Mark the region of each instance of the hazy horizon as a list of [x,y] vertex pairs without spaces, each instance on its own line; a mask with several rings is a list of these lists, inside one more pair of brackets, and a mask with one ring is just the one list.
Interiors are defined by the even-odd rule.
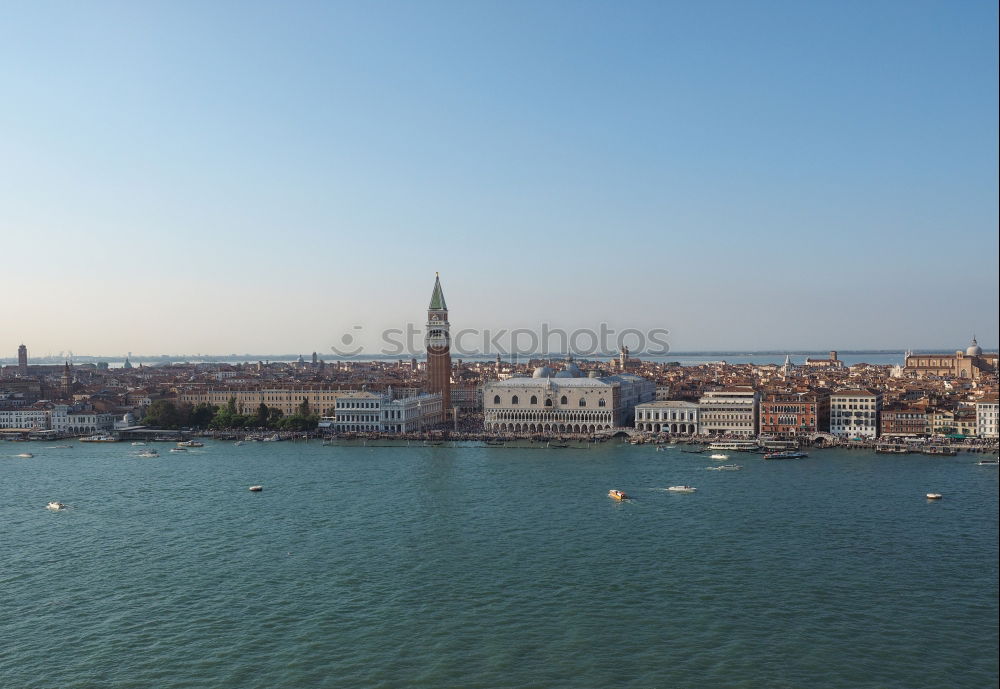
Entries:
[[[171,360],[178,362],[185,360],[196,360],[200,362],[243,360],[248,361],[267,360],[279,362],[294,360],[301,356],[308,362],[314,350],[305,350],[300,352],[244,353],[164,353],[154,354],[135,352],[100,354],[65,352],[36,354],[29,351],[29,365],[38,361],[91,360],[122,361],[127,358],[135,361],[150,360]],[[676,351],[654,355],[657,360],[668,359],[672,356],[683,357],[721,356],[816,355],[825,355],[830,351],[837,351],[840,356],[852,356],[869,354],[882,355],[904,354],[907,350],[917,354],[939,353],[951,354],[959,348],[932,347],[928,348],[849,349],[837,350],[815,349],[770,349],[748,350],[744,349],[724,350],[715,349]],[[319,359],[329,362],[336,361],[389,361],[414,357],[421,361],[426,352],[407,353],[396,355],[383,355],[376,353],[363,353],[353,356],[342,356],[334,353],[315,350]],[[504,352],[500,355],[505,362],[514,357],[523,360],[526,356],[555,358],[565,356],[565,352],[549,351],[537,351],[529,354]],[[607,358],[618,354],[611,352],[599,352],[573,357],[580,359]],[[467,358],[494,358],[497,352],[485,353],[466,353]],[[17,364],[17,356],[0,357],[0,364],[5,365]],[[999,348],[980,344],[986,353],[995,353]],[[630,352],[638,356],[645,352]]]
[[998,7],[992,2],[773,3],[427,2],[188,3],[151,2],[39,2],[8,7],[0,41],[5,106],[0,112],[0,219],[9,288],[0,308],[1,352],[115,352],[329,351],[347,333],[369,349],[381,330],[421,323],[439,270],[454,329],[565,328],[666,329],[674,351],[828,350],[964,348],[975,332],[983,342],[998,343]]

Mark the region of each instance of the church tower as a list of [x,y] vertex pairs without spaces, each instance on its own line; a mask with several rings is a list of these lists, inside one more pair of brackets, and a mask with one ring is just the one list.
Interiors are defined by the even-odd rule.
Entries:
[[431,393],[442,393],[442,407],[445,415],[449,414],[451,409],[450,388],[451,369],[450,346],[450,325],[448,321],[448,312],[438,274],[436,278],[428,311],[426,344],[427,350],[427,390]]
[[68,362],[65,362],[61,381],[63,398],[71,400],[73,399],[72,374]]
[[21,344],[18,348],[18,375],[23,377],[28,375],[28,362],[27,349],[25,345]]

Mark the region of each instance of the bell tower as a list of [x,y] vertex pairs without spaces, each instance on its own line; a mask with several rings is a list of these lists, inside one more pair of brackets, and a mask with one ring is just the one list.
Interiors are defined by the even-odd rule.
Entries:
[[68,361],[66,361],[64,367],[61,379],[62,387],[62,393],[65,399],[72,400],[73,394],[72,375]]
[[450,325],[448,321],[448,312],[438,273],[435,282],[428,310],[426,343],[427,353],[427,390],[431,393],[440,393],[442,397],[442,408],[445,415],[449,414],[451,409],[450,392],[451,365],[450,352]]

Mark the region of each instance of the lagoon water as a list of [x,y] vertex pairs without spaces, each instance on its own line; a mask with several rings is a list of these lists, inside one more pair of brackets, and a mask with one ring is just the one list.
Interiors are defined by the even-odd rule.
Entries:
[[[707,471],[708,456],[611,443],[558,449],[462,446],[414,447],[325,446],[315,441],[245,444],[209,442],[199,451],[139,459],[126,443],[50,449],[40,443],[0,445],[0,686],[11,689],[372,687],[393,688],[830,688],[997,687],[998,664],[998,469],[975,466],[976,457],[883,456],[861,451],[826,450],[800,461],[766,462],[756,455],[732,454],[743,472]],[[611,487],[626,490],[634,500],[618,504],[605,496]],[[694,484],[696,494],[668,494],[664,486]],[[51,499],[73,506],[57,513],[44,508]],[[939,503],[924,499],[928,490],[945,495]]]

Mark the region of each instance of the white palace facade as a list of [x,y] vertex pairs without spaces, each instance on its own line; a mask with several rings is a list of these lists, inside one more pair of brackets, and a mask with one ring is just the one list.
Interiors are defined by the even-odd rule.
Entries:
[[565,368],[557,373],[546,366],[538,367],[531,378],[515,377],[486,384],[483,392],[484,428],[487,432],[506,433],[594,433],[632,424],[635,405],[655,399],[655,383],[631,374],[601,376],[594,370],[585,375],[570,358]]

